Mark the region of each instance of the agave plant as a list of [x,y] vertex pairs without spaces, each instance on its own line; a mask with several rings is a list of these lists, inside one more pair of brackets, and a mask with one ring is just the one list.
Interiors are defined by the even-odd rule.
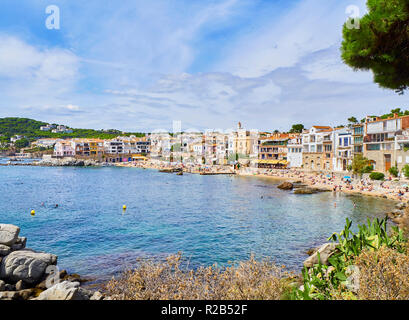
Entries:
[[358,234],[351,231],[352,222],[347,217],[344,229],[339,234],[335,233],[328,239],[334,241],[339,241],[335,251],[328,259],[329,266],[323,265],[318,252],[318,263],[311,268],[303,268],[303,287],[295,291],[294,298],[305,300],[313,300],[331,299],[331,291],[335,289],[348,296],[353,297],[353,293],[348,290],[348,277],[350,268],[353,264],[354,258],[359,256],[363,249],[377,250],[384,246],[398,251],[402,253],[405,249],[404,243],[408,240],[404,238],[402,231],[395,226],[391,228],[392,233],[388,236],[387,225],[388,217],[382,220],[376,219],[371,222],[368,218],[367,225],[358,225]]

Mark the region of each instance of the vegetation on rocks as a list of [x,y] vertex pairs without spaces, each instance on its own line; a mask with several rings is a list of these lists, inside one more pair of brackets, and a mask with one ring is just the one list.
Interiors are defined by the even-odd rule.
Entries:
[[278,300],[290,291],[291,276],[282,267],[278,267],[269,260],[257,261],[253,257],[249,260],[229,267],[223,268],[217,266],[201,267],[195,270],[182,266],[182,254],[169,256],[165,262],[156,262],[152,260],[142,260],[136,269],[127,271],[117,279],[112,279],[106,286],[107,293],[115,299],[134,300],[197,300],[201,299],[210,300]]
[[184,299],[189,300],[203,299],[238,300],[249,300],[253,299],[276,300],[284,299],[307,300],[409,299],[409,257],[407,253],[408,243],[401,230],[396,227],[392,227],[389,235],[387,231],[387,218],[380,220],[368,221],[368,225],[359,225],[357,234],[351,231],[352,222],[347,219],[345,227],[340,233],[335,233],[329,238],[335,243],[330,246],[332,251],[323,264],[320,259],[319,250],[317,263],[303,269],[302,276],[297,276],[286,271],[284,266],[278,267],[269,260],[258,261],[251,257],[248,261],[222,268],[215,265],[194,270],[182,266],[182,254],[171,256],[164,262],[156,262],[152,260],[142,260],[134,270],[128,270],[119,277],[111,279],[104,288],[113,299],[140,300]]

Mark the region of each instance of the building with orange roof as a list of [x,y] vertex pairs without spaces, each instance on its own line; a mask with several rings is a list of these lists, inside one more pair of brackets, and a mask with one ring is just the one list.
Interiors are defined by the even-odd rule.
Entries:
[[333,149],[333,129],[329,126],[312,126],[310,130],[305,130],[302,134],[302,166],[304,169],[313,171],[326,170],[328,171],[333,170],[333,163],[332,159],[334,150]]
[[281,133],[275,133],[268,136],[259,137],[258,142],[258,167],[271,168],[285,168],[289,164],[288,157],[288,141],[293,138],[297,136],[297,134]]

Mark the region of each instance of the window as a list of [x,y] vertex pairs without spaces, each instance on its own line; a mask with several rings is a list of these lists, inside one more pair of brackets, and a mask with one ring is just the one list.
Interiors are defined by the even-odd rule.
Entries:
[[399,156],[397,161],[398,163],[402,163],[402,156]]
[[409,162],[409,156],[406,156],[405,162],[408,164]]
[[349,138],[344,138],[344,145],[345,147],[348,146],[348,142]]
[[379,151],[380,149],[380,144],[373,144],[371,145],[367,145],[367,150],[370,151]]

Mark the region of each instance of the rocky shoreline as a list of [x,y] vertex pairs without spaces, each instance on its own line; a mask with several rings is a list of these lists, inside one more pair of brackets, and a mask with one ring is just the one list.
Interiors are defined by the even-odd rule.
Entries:
[[106,297],[98,291],[92,291],[81,287],[81,284],[87,281],[76,274],[68,274],[66,270],[59,271],[57,264],[58,257],[53,254],[35,251],[26,247],[27,238],[19,236],[20,228],[14,225],[8,224],[0,224],[0,300],[111,300],[110,297]]

